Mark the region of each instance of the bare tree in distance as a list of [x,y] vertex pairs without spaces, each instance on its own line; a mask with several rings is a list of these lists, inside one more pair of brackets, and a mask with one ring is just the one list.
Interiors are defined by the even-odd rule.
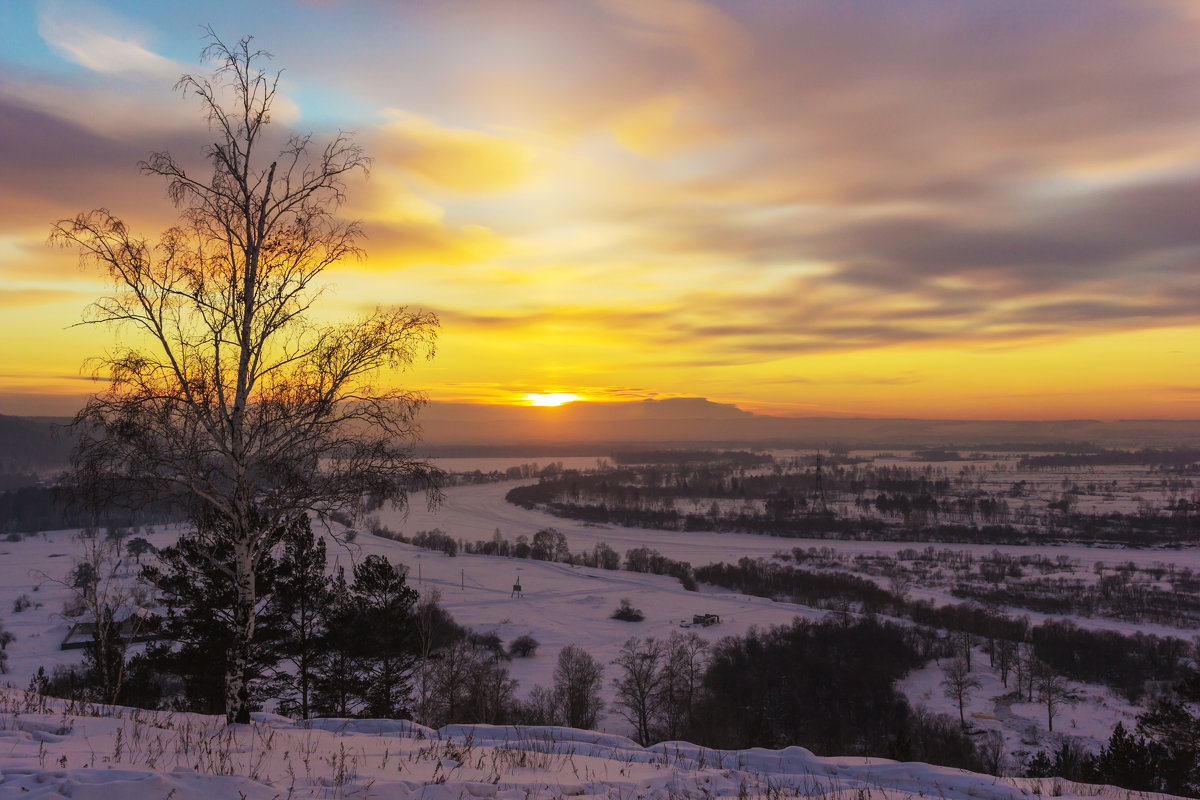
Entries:
[[695,713],[697,702],[702,691],[703,677],[708,664],[709,644],[692,631],[684,635],[675,630],[664,644],[664,649],[660,695],[663,733],[668,740],[676,740],[695,729]]
[[145,626],[132,576],[124,569],[119,538],[101,536],[96,528],[86,528],[80,534],[82,554],[68,574],[61,578],[55,578],[39,570],[34,573],[44,580],[58,585],[67,591],[69,609],[63,614],[78,616],[92,636],[86,647],[87,665],[100,702],[112,704],[117,702],[125,676],[126,654],[134,639],[143,633]]
[[570,727],[585,729],[594,728],[604,705],[600,695],[604,667],[579,646],[567,645],[560,650],[554,674],[553,698],[555,707],[559,710],[565,724]]
[[75,417],[79,443],[72,462],[76,482],[94,502],[135,504],[167,498],[184,505],[195,520],[218,520],[234,551],[234,569],[220,564],[237,590],[237,640],[225,679],[226,713],[229,723],[250,719],[244,669],[255,637],[255,569],[266,554],[270,531],[305,513],[357,512],[366,497],[403,503],[411,492],[424,489],[435,503],[440,472],[411,454],[423,394],[382,385],[382,377],[433,354],[438,322],[434,315],[404,308],[381,309],[343,325],[319,325],[310,318],[323,270],[340,261],[361,256],[359,225],[336,217],[349,175],[367,172],[371,161],[345,131],[318,147],[309,136],[292,136],[272,150],[267,132],[280,75],[263,71],[270,54],[252,48],[251,36],[229,46],[210,30],[204,58],[216,64],[211,77],[182,76],[176,88],[199,99],[216,140],[203,150],[212,174],[199,179],[167,152],[154,153],[139,166],[144,173],[166,179],[169,198],[180,211],[180,221],[154,243],[133,234],[122,220],[103,208],[54,225],[51,240],[80,248],[82,262],[105,270],[116,291],[92,304],[83,322],[121,326],[136,335],[95,361],[109,385]]
[[966,658],[960,654],[947,664],[944,670],[944,677],[941,683],[946,697],[956,702],[960,715],[960,723],[962,727],[966,728],[965,715],[965,707],[973,691],[981,687],[981,681],[972,674]]
[[1048,731],[1053,732],[1053,721],[1061,712],[1064,705],[1077,702],[1079,697],[1065,677],[1058,674],[1048,665],[1040,661],[1035,661],[1033,667],[1034,683],[1036,687],[1039,701],[1047,711]]
[[647,747],[651,742],[652,734],[651,726],[660,713],[660,689],[663,678],[660,671],[660,663],[664,655],[664,645],[652,637],[644,639],[632,637],[625,642],[613,664],[621,671],[612,681],[615,692],[615,704],[617,712],[635,727],[637,743]]

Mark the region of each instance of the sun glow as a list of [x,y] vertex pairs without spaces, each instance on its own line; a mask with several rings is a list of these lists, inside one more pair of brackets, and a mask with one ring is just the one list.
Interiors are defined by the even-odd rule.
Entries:
[[525,395],[524,399],[532,406],[557,406],[576,401],[582,398],[574,393],[558,392],[551,392],[549,393],[538,393]]

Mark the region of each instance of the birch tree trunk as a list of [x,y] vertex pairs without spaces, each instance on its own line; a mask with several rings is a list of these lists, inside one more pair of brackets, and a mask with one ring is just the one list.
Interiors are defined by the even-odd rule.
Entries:
[[225,679],[226,717],[228,723],[246,724],[250,722],[250,699],[247,675],[255,629],[257,596],[254,565],[249,548],[241,541],[234,541],[236,601],[234,616],[235,639],[229,655]]

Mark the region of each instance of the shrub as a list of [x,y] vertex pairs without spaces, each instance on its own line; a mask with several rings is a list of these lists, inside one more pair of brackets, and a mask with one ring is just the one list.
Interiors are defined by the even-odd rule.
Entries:
[[529,635],[522,635],[511,642],[509,646],[509,653],[511,657],[518,657],[525,658],[533,656],[540,644],[536,639]]
[[618,607],[611,616],[610,618],[628,622],[639,622],[645,619],[644,613],[639,609],[634,608],[628,598],[623,598]]
[[504,655],[504,650],[502,642],[498,634],[493,632],[489,633],[470,632],[466,637],[468,642],[475,647],[489,652],[500,657]]

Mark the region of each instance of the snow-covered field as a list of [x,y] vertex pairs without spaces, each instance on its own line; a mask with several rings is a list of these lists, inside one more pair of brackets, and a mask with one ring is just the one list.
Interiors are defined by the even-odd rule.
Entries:
[[0,800],[209,800],[216,798],[251,800],[339,798],[425,800],[565,798],[574,797],[613,800],[732,797],[778,799],[801,796],[846,800],[936,797],[945,800],[993,800],[1047,796],[1133,798],[1135,793],[1052,780],[1004,779],[922,764],[858,758],[818,758],[798,746],[782,750],[713,751],[674,741],[643,748],[622,737],[562,728],[451,726],[435,731],[403,721],[317,720],[305,726],[273,715],[257,715],[252,724],[227,728],[219,718],[115,708],[79,707],[0,689]]
[[[985,653],[981,649],[974,652],[973,673],[982,686],[972,692],[964,707],[969,726],[977,732],[996,731],[1004,738],[1004,752],[1014,763],[1021,753],[1030,754],[1057,746],[1059,736],[1079,739],[1086,749],[1096,753],[1107,742],[1116,723],[1121,721],[1129,731],[1136,727],[1136,717],[1140,710],[1107,688],[1068,681],[1070,688],[1080,699],[1078,703],[1064,704],[1053,719],[1054,731],[1050,731],[1046,708],[1042,703],[1015,700],[1013,694],[1014,677],[1010,674],[1008,687],[1004,686],[997,670],[990,667]],[[957,703],[946,695],[941,684],[945,673],[939,665],[932,663],[909,674],[899,685],[913,707],[923,707],[931,711],[958,717]]]
[[[528,510],[506,503],[503,497],[518,483],[503,482],[455,487],[447,491],[445,502],[436,511],[428,511],[417,497],[407,515],[385,507],[377,514],[390,527],[408,534],[439,527],[457,538],[470,540],[489,539],[497,528],[510,540],[520,533],[528,535],[549,525],[565,533],[573,551],[588,549],[602,540],[621,553],[633,547],[649,546],[672,558],[690,561],[695,565],[734,560],[744,556],[769,558],[776,552],[797,547],[828,547],[847,554],[893,554],[906,549],[925,549],[927,542],[891,542],[773,537],[763,535],[708,532],[680,532],[597,525],[553,516],[536,510]],[[1082,544],[1048,545],[940,544],[936,547],[964,551],[981,558],[995,551],[1012,556],[1038,554],[1051,558],[1062,555],[1090,569],[1098,560],[1112,566],[1131,562],[1142,568],[1168,563],[1200,570],[1200,548],[1148,549],[1090,547]]]
[[[496,632],[505,643],[528,633],[542,644],[534,657],[514,660],[508,666],[523,696],[536,684],[549,685],[559,650],[568,643],[582,646],[602,663],[610,663],[628,637],[665,637],[697,613],[717,613],[722,619],[720,626],[692,629],[711,641],[749,629],[787,623],[798,614],[816,619],[825,612],[702,586],[699,592],[687,592],[673,577],[614,572],[529,560],[463,555],[452,557],[362,533],[351,545],[331,545],[330,566],[347,566],[367,554],[378,553],[409,567],[411,582],[424,593],[435,591],[458,622],[482,632]],[[384,524],[408,534],[439,527],[459,539],[489,539],[497,528],[510,540],[551,525],[565,533],[574,552],[604,541],[622,554],[632,547],[649,546],[670,557],[698,564],[772,555],[780,549],[816,545],[853,553],[894,552],[909,545],[901,543],[796,540],[743,534],[689,533],[593,526],[511,506],[503,498],[514,483],[506,482],[450,488],[443,506],[432,513],[418,503],[407,516],[385,509],[379,513]],[[61,614],[68,590],[52,581],[62,579],[73,565],[81,544],[68,532],[54,532],[0,544],[0,619],[18,638],[8,647],[10,672],[0,682],[22,689],[38,667],[79,661],[79,651],[60,651],[59,645],[69,626]],[[984,685],[969,707],[979,728],[1002,728],[1011,753],[1052,744],[1041,708],[994,699],[1004,694],[982,655],[976,658]],[[1055,731],[1101,742],[1118,720],[1128,721],[1137,711],[1101,687],[1079,686],[1084,702],[1067,708],[1056,722]],[[1168,558],[1178,565],[1200,568],[1200,551],[1106,550],[1078,546],[1037,548],[954,545],[984,555],[998,549],[1015,554],[1037,552],[1052,558],[1061,553],[1082,564],[1132,562],[1149,566]],[[939,668],[932,666],[909,677],[902,686],[913,704],[948,713],[957,712],[941,692]],[[646,614],[644,623],[624,623],[609,618],[623,597]],[[602,719],[601,729],[618,734],[629,733],[625,722],[611,712]],[[170,543],[178,531],[162,529],[147,537],[156,547]],[[26,595],[34,606],[13,614],[14,601]],[[512,585],[519,579],[525,596],[512,598]]]
[[[380,554],[409,567],[411,583],[424,594],[435,590],[456,621],[481,632],[496,632],[506,643],[523,634],[531,634],[542,644],[535,657],[512,660],[509,667],[524,694],[537,683],[550,685],[559,649],[569,644],[579,644],[604,664],[614,660],[622,644],[631,636],[665,637],[696,613],[716,613],[722,617],[722,625],[692,629],[709,640],[744,631],[752,625],[765,626],[787,623],[799,613],[819,617],[821,612],[703,586],[701,592],[688,592],[672,577],[584,568],[539,561],[464,555],[453,557],[369,535],[360,535],[352,545],[330,544],[330,567],[347,567],[368,554]],[[67,531],[0,545],[0,618],[18,638],[10,647],[10,674],[0,679],[24,688],[38,667],[79,661],[80,651],[62,651],[58,648],[70,625],[61,613],[69,591],[41,574],[60,580],[73,565],[79,542]],[[623,597],[646,613],[646,621],[635,624],[609,619]],[[171,543],[178,531],[159,531],[149,538],[157,547]],[[19,613],[10,613],[16,599],[26,594],[36,605]],[[512,598],[512,585],[520,579],[524,597]]]

